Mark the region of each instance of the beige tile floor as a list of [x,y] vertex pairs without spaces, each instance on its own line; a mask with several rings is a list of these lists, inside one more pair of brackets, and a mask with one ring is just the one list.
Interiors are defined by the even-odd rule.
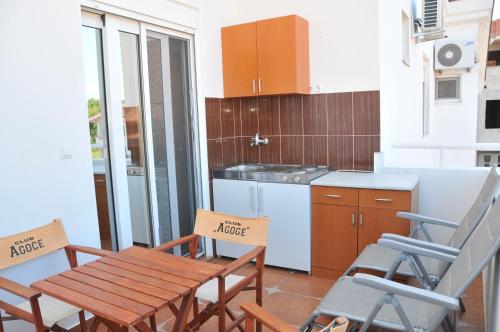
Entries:
[[[297,327],[301,325],[311,313],[334,282],[335,281],[310,276],[305,273],[270,267],[266,267],[264,275],[264,288],[265,286],[263,305],[266,309],[291,325]],[[475,332],[484,331],[483,324],[482,293],[482,284],[479,278],[469,289],[464,297],[464,302],[467,308],[466,312],[460,315],[458,326],[458,332]],[[164,309],[157,316],[159,331],[171,331],[174,322],[174,318],[168,309]],[[246,301],[255,301],[254,292],[245,292],[240,294],[228,305],[234,311],[240,314],[239,304]],[[200,328],[201,332],[217,330],[217,317],[213,317]],[[229,260],[219,258],[212,262],[222,264],[227,264]],[[241,274],[250,273],[254,266],[249,266],[239,273]],[[101,327],[97,332],[103,332],[107,330]],[[381,331],[381,329],[372,329],[372,331]]]

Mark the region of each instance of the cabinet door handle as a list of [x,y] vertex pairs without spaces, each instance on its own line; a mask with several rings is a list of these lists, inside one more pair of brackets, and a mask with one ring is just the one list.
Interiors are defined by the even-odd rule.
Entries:
[[255,203],[255,188],[253,185],[249,187],[250,191],[250,206],[252,211],[256,211]]
[[255,79],[252,79],[253,93],[254,95],[256,92],[256,88]]
[[378,202],[391,202],[394,200],[390,198],[375,198],[374,200]]
[[262,91],[262,87],[261,80],[262,79],[258,78],[258,92],[261,93]]
[[352,216],[351,219],[352,225],[355,225],[355,212],[352,212]]
[[100,183],[104,183],[106,181],[103,179],[97,179],[96,182]]
[[363,214],[364,213],[360,212],[359,217],[359,224],[362,225],[363,225]]
[[259,186],[258,189],[258,200],[259,212],[259,216],[263,213],[264,207],[264,202],[262,195],[263,197],[263,188]]
[[325,194],[324,196],[328,198],[332,198],[339,199],[343,197],[341,195],[333,194]]

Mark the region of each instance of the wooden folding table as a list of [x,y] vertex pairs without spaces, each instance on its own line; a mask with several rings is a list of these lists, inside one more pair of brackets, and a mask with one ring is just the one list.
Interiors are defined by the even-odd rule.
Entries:
[[[173,331],[184,331],[190,310],[195,297],[196,289],[206,282],[221,275],[225,271],[225,267],[213,264],[137,247],[132,247],[37,282],[33,283],[32,287],[43,293],[83,309],[94,314],[96,318],[92,324],[91,331],[96,329],[98,325],[102,323],[114,331],[128,331],[130,327],[135,327],[139,331],[156,331],[155,313],[168,306],[176,317]],[[146,318],[150,320],[152,328],[145,323]],[[175,303],[178,299],[182,299],[179,308]]]

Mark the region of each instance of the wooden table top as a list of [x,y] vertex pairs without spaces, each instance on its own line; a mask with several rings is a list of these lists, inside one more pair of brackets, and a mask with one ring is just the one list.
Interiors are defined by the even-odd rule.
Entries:
[[132,326],[150,316],[159,310],[190,293],[206,282],[218,276],[225,271],[225,267],[218,265],[137,247],[132,247],[70,270],[32,284],[33,288],[37,289],[43,293],[78,307],[123,326]]

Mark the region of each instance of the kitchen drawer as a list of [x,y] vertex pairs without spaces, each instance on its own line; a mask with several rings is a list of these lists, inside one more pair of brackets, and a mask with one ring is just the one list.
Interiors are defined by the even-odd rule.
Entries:
[[327,186],[312,186],[312,203],[326,204],[333,205],[354,206],[358,206],[358,189],[354,188],[331,187]]
[[369,189],[359,189],[359,207],[369,207],[389,209],[393,209],[405,211],[411,211],[411,198],[412,192],[408,191],[385,190]]

